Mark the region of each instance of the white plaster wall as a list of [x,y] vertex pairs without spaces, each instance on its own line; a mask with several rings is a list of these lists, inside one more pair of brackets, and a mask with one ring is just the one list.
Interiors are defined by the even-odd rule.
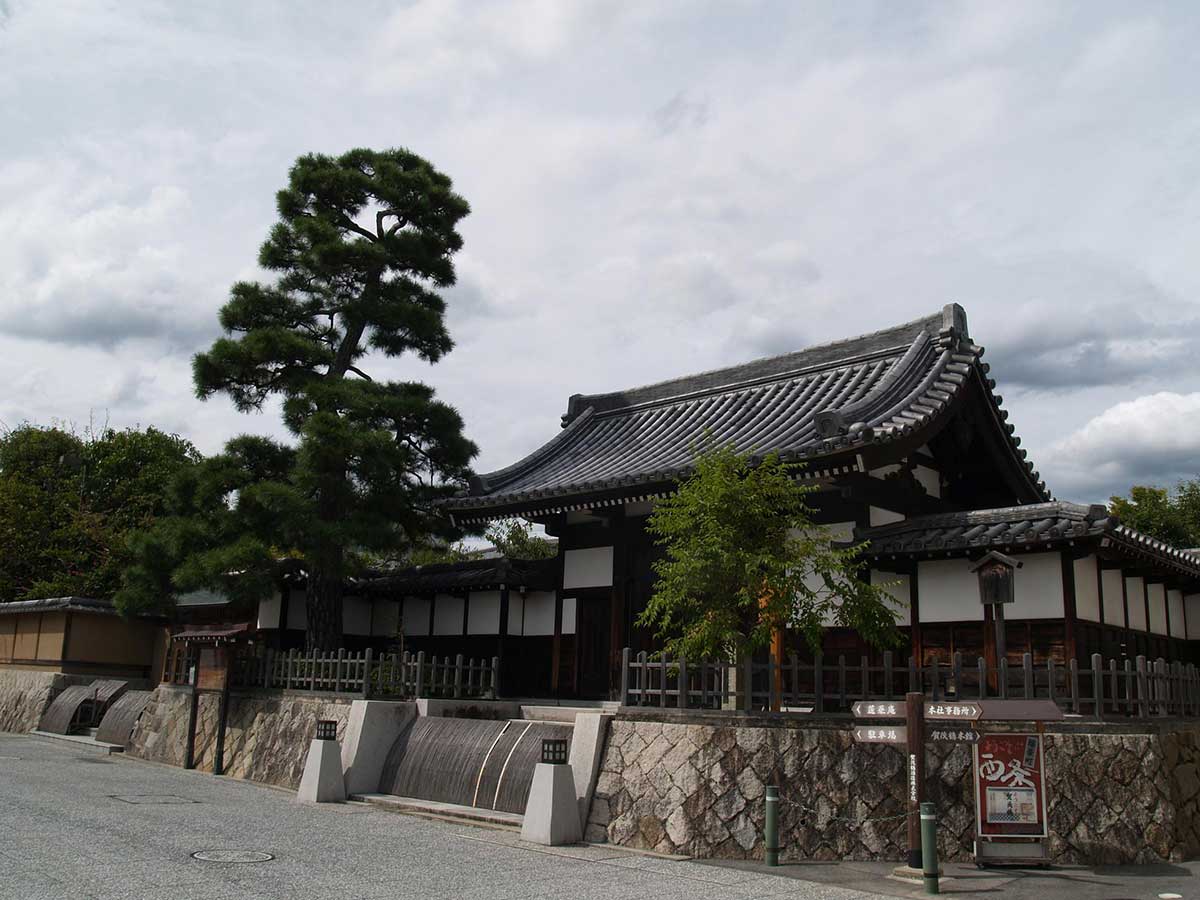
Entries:
[[287,620],[287,629],[305,630],[307,626],[306,607],[306,591],[298,589],[291,589],[289,597]]
[[435,596],[433,632],[434,636],[463,635],[463,619],[465,603],[465,598],[446,594],[439,594]]
[[388,600],[376,600],[374,604],[374,613],[372,625],[372,634],[378,636],[395,636],[400,630],[400,613],[401,605],[398,601]]
[[962,621],[975,621],[983,619],[983,608],[980,602],[977,576],[970,571],[970,561],[966,559],[926,560],[918,563],[918,601],[921,622]]
[[402,625],[405,636],[429,636],[430,599],[426,597],[406,597],[403,603]]
[[565,551],[563,583],[564,590],[591,587],[604,587],[611,586],[613,581],[613,547],[609,546]]
[[1184,610],[1183,595],[1181,591],[1173,589],[1168,591],[1167,595],[1170,617],[1170,633],[1172,637],[1182,638],[1186,637],[1184,625]]
[[1017,619],[1060,618],[1064,617],[1062,565],[1059,553],[1023,554],[1017,557],[1024,565],[1016,571],[1014,581],[1015,601],[1004,610],[1006,618]]
[[898,601],[899,608],[897,618],[897,624],[901,626],[911,625],[910,592],[910,576],[907,574],[870,570],[870,583],[881,587]]
[[1106,569],[1101,571],[1101,581],[1103,588],[1103,599],[1105,622],[1109,624],[1124,627],[1125,623],[1123,575],[1119,569]]
[[916,465],[913,472],[915,478],[925,489],[928,494],[933,497],[941,498],[941,485],[940,474],[937,470],[921,465]]
[[467,633],[472,635],[481,634],[496,635],[500,632],[501,591],[479,591],[470,593],[467,626]]
[[1129,628],[1146,631],[1147,627],[1145,611],[1143,579],[1139,577],[1126,577],[1126,587],[1128,599]]
[[1150,631],[1156,634],[1167,635],[1166,606],[1166,595],[1165,586],[1160,583],[1147,585],[1147,592],[1149,604],[1150,620]]
[[1081,559],[1074,560],[1074,574],[1076,613],[1078,618],[1094,622],[1100,622],[1100,601],[1096,559],[1093,554]]
[[542,636],[554,634],[554,626],[556,599],[556,592],[531,592],[525,597],[524,610],[524,625],[522,633],[526,636]]
[[510,590],[507,630],[507,634],[513,636],[522,636],[524,627],[524,610],[525,598],[518,593]]
[[363,598],[350,596],[343,599],[343,632],[347,634],[365,636],[371,634],[371,603]]
[[1184,600],[1186,610],[1187,624],[1187,639],[1194,640],[1200,639],[1200,594],[1193,594],[1185,597]]
[[902,521],[906,518],[904,514],[873,506],[869,506],[869,522],[872,527],[880,526],[894,523]]
[[577,599],[573,598],[563,598],[562,621],[561,632],[564,634],[574,634],[576,630],[576,615]]
[[279,629],[282,606],[282,596],[279,591],[275,591],[268,597],[259,601],[257,624],[258,629]]

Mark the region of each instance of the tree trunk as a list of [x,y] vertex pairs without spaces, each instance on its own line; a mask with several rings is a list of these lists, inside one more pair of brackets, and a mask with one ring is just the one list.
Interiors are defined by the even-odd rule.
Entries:
[[[310,571],[307,582],[306,601],[307,628],[306,645],[309,650],[334,651],[342,648],[343,630],[343,585],[340,562],[330,559],[314,571]],[[339,549],[335,555],[340,558],[341,554]]]

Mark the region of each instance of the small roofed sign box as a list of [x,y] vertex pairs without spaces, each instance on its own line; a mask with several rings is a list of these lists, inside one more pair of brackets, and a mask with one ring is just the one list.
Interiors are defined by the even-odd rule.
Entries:
[[1043,838],[1047,836],[1046,804],[1042,738],[1036,734],[984,734],[975,746],[975,766],[977,833],[981,838]]
[[221,645],[214,646],[203,646],[199,648],[196,684],[197,689],[207,691],[223,691],[226,687],[228,679],[228,655],[226,647]]

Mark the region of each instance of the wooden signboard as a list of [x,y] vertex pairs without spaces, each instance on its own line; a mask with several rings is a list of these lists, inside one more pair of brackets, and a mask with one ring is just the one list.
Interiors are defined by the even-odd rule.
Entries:
[[228,652],[225,646],[218,645],[199,647],[196,689],[208,691],[225,691],[228,679]]
[[905,709],[903,701],[859,701],[852,704],[852,715],[856,718],[876,719],[881,718],[890,718],[901,719],[905,717]]
[[975,745],[975,778],[977,833],[982,838],[1026,838],[1047,836],[1047,819],[1042,736],[1037,734],[984,734]]
[[854,737],[857,742],[874,743],[903,744],[907,742],[907,728],[902,725],[880,725],[876,726],[859,726],[854,728]]
[[951,720],[977,720],[982,716],[983,710],[979,703],[970,701],[952,702],[936,701],[938,702],[926,702],[924,710],[924,719]]

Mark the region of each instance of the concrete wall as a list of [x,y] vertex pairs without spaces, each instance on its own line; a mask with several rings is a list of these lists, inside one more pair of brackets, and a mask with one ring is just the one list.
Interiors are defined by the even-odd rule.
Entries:
[[0,669],[0,732],[26,733],[36,728],[44,711],[58,694],[67,686],[92,680],[52,672],[9,669]]
[[[770,783],[781,787],[781,842],[785,860],[876,859],[901,860],[905,847],[905,772],[903,752],[891,746],[855,743],[846,724],[766,722],[762,719],[689,716],[622,715],[612,722],[584,839],[697,857],[762,858],[763,791]],[[1047,734],[1046,751],[1052,857],[1058,862],[1093,864],[1174,861],[1200,856],[1200,725],[1172,729],[1163,727],[1090,734],[1080,731]],[[939,807],[939,853],[946,860],[970,860],[974,828],[971,749],[966,745],[930,745],[926,757],[928,798]]]

